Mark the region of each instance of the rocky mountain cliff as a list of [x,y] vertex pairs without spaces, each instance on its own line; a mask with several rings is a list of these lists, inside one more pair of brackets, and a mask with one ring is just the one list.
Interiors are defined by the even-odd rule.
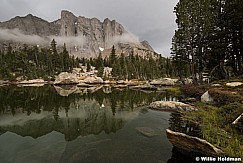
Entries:
[[[0,43],[6,42],[6,41],[27,43],[19,39],[15,40],[15,37],[7,39],[8,35],[7,33],[12,32],[9,30],[16,29],[20,29],[18,30],[24,34],[19,36],[22,37],[28,34],[28,38],[32,38],[29,36],[38,36],[42,38],[39,44],[47,46],[54,37],[60,47],[65,43],[70,53],[76,56],[85,57],[96,57],[101,53],[104,57],[110,54],[111,48],[114,45],[117,50],[117,54],[123,53],[126,54],[132,53],[144,56],[149,54],[153,55],[155,53],[153,49],[147,41],[139,42],[137,38],[133,35],[125,30],[123,26],[114,20],[110,20],[107,18],[102,22],[96,18],[86,18],[81,16],[77,17],[72,13],[68,11],[61,11],[61,17],[59,20],[52,22],[47,21],[37,17],[30,14],[24,17],[20,17],[18,16],[8,21],[0,23]],[[33,44],[37,44],[39,41],[34,41],[36,37],[33,37]],[[9,31],[4,31],[4,36],[1,31],[6,29]]]
[[54,35],[58,35],[60,30],[60,24],[56,23],[59,21],[52,22],[50,23],[47,21],[37,17],[30,14],[26,15],[28,16],[22,17],[16,16],[16,17],[11,19],[8,21],[0,23],[0,28],[3,29],[18,29],[24,33],[24,34],[29,35],[47,36]]

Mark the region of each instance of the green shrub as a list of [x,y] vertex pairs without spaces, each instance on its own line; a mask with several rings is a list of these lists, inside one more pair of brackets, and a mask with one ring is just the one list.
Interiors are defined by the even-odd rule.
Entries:
[[184,118],[185,118],[193,122],[197,122],[201,127],[201,132],[202,138],[206,140],[222,150],[226,153],[226,155],[233,157],[243,157],[243,136],[234,129],[231,124],[233,121],[233,119],[237,117],[236,112],[242,111],[242,104],[240,103],[234,103],[223,106],[219,108],[214,106],[207,105],[202,103],[196,103],[195,105],[199,110],[196,112],[189,112],[185,113]]
[[224,117],[224,121],[222,121],[222,126],[229,124],[231,124],[243,111],[243,106],[242,104],[238,102],[233,102],[235,103],[231,103],[227,105],[225,105],[219,108],[220,109],[219,112],[220,113],[219,116]]
[[200,99],[200,98],[202,95],[202,94],[206,92],[206,86],[202,86],[188,85],[182,85],[181,88],[181,92],[187,97],[191,97],[195,98]]
[[209,94],[213,97],[214,101],[221,105],[229,104],[230,103],[239,102],[241,103],[243,99],[242,98],[241,96],[234,93],[234,92],[227,90],[223,90],[214,88],[209,90]]

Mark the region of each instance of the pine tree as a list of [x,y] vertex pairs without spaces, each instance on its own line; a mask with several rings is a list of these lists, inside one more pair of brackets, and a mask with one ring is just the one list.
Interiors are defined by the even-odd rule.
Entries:
[[235,74],[239,74],[237,75],[243,74],[243,47],[243,1],[237,0],[225,0],[225,3],[223,16],[225,19],[225,28],[227,31],[226,36],[227,50],[227,54],[226,58],[228,63],[228,66],[231,66]]
[[98,70],[100,67],[104,67],[104,63],[101,53],[99,53],[98,58],[96,60],[95,66]]
[[87,61],[87,66],[86,64],[87,68],[87,72],[89,72],[91,70],[91,66],[90,61]]
[[66,44],[64,43],[62,55],[63,57],[62,56],[63,61],[62,59],[63,69],[65,71],[69,71],[70,70],[69,67],[70,69],[69,55],[69,54],[66,48]]
[[109,58],[109,65],[111,66],[115,63],[116,59],[116,50],[113,44],[112,48]]
[[[191,75],[195,84],[202,84],[202,72],[207,70],[219,78],[226,78],[227,74],[225,70],[225,61],[227,54],[227,33],[225,25],[226,24],[225,15],[224,17],[225,0],[210,0],[198,1],[180,0],[175,8],[176,18],[177,16],[176,22],[178,26],[178,30],[175,31],[174,37],[172,41],[173,46],[172,48],[172,52],[174,56],[174,61],[178,63],[187,59],[187,63],[190,63],[191,71]],[[181,70],[180,65],[177,70]],[[179,72],[180,76],[183,72]]]
[[54,38],[51,42],[51,49],[52,53],[56,55],[57,53],[56,42]]

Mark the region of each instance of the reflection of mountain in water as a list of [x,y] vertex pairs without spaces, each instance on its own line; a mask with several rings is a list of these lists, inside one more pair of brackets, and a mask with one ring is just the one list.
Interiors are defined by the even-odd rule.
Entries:
[[81,99],[82,106],[79,106],[79,108],[71,108],[67,114],[65,110],[60,110],[58,115],[58,119],[55,120],[52,115],[52,112],[45,112],[38,114],[33,114],[31,119],[26,118],[26,115],[20,113],[15,115],[12,119],[7,122],[4,120],[9,118],[9,116],[2,116],[3,120],[0,120],[0,128],[6,131],[10,131],[22,136],[30,136],[34,138],[38,138],[39,137],[47,134],[53,131],[56,131],[64,134],[67,141],[76,139],[79,136],[85,136],[91,134],[98,134],[103,131],[108,134],[112,132],[115,132],[123,127],[125,123],[124,119],[114,117],[111,111],[105,108],[100,108],[98,104],[94,101],[82,101]]
[[[112,90],[112,92],[107,93],[104,88],[98,88],[95,92],[91,89],[83,90],[79,88],[67,88],[66,90],[62,90],[62,88],[55,88],[51,86],[37,87],[23,87],[8,86],[4,87],[0,87],[0,134],[10,131],[22,136],[29,136],[36,138],[44,135],[53,131],[57,131],[64,134],[67,140],[73,140],[79,136],[83,136],[91,134],[98,134],[104,131],[107,134],[115,132],[123,127],[127,121],[136,118],[139,112],[138,110],[138,106],[144,106],[149,104],[153,101],[158,100],[169,99],[174,96],[167,93],[151,92],[150,94],[139,91],[126,89],[122,91],[120,90]],[[72,93],[68,93],[69,89]],[[57,93],[56,90],[60,91]]]

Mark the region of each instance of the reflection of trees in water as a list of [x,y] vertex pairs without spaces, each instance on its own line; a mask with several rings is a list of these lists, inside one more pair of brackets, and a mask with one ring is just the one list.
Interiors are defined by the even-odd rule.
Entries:
[[[184,133],[188,135],[199,137],[203,136],[201,134],[199,125],[184,119],[183,120],[182,113],[176,112],[171,112],[171,116],[169,120],[169,129],[171,129],[173,131]],[[187,157],[184,155],[183,155],[173,146],[172,150],[172,154],[171,158],[167,161],[167,163],[182,162],[192,163],[196,162],[195,160],[189,157]]]
[[177,112],[173,112],[172,111],[171,116],[169,120],[169,126],[170,124],[169,129],[171,129],[173,131],[180,132],[193,136],[201,137],[200,133],[200,129],[199,125],[191,122],[182,118],[181,113]]
[[[123,89],[123,91],[114,89],[112,92],[106,93],[101,89],[93,93],[88,91],[81,94],[73,93],[68,96],[60,96],[52,86],[48,85],[43,87],[20,87],[12,86],[0,87],[0,115],[6,113],[12,112],[13,116],[16,113],[23,113],[31,116],[32,113],[42,114],[43,111],[47,111],[52,113],[53,117],[46,117],[42,119],[36,119],[29,121],[21,125],[0,126],[0,132],[10,131],[23,136],[29,136],[36,138],[51,132],[56,131],[63,133],[66,140],[74,140],[79,136],[83,136],[91,134],[98,134],[103,131],[108,134],[116,131],[122,128],[126,123],[124,119],[116,117],[115,114],[124,111],[132,111],[140,106],[148,105],[152,102],[156,100],[168,99],[173,98],[173,95],[163,92],[153,92],[147,93],[136,90]],[[101,108],[102,104],[105,104],[105,108]],[[74,116],[73,114],[79,114]]]
[[167,92],[155,92],[147,93],[137,90],[124,89],[123,91],[115,89],[108,93],[106,93],[101,89],[93,93],[89,92],[82,94],[77,94],[73,93],[68,96],[64,97],[59,95],[52,86],[48,85],[43,87],[24,87],[8,86],[0,87],[0,114],[11,111],[13,115],[18,111],[24,112],[30,116],[31,112],[40,113],[42,110],[47,111],[52,111],[56,120],[58,117],[58,113],[60,109],[65,109],[67,113],[71,106],[76,104],[80,99],[87,100],[94,100],[98,102],[100,106],[105,102],[103,101],[108,101],[112,111],[114,114],[118,111],[121,111],[125,109],[132,110],[138,106],[144,105],[148,105],[152,102],[157,100],[171,99],[175,97]]

